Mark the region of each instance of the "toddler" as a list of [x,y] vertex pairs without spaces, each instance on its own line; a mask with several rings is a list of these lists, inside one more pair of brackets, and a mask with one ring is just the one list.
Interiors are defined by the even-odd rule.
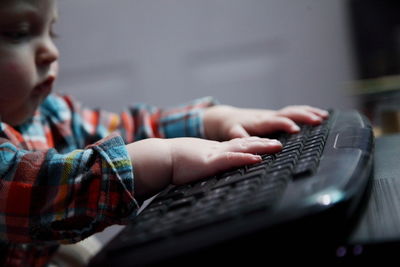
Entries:
[[259,162],[261,154],[278,152],[282,146],[278,141],[256,137],[283,130],[292,133],[300,131],[296,123],[318,124],[329,115],[326,111],[308,106],[290,106],[276,111],[257,109],[244,109],[218,104],[211,98],[202,98],[174,108],[161,109],[146,105],[133,106],[116,115],[105,111],[87,109],[68,96],[52,93],[53,85],[57,78],[59,53],[53,41],[55,34],[52,29],[57,20],[56,0],[0,0],[0,181],[0,247],[1,263],[8,266],[45,266],[59,244],[77,242],[113,224],[125,224],[132,220],[141,203],[170,184],[182,184],[192,182],[231,168]]

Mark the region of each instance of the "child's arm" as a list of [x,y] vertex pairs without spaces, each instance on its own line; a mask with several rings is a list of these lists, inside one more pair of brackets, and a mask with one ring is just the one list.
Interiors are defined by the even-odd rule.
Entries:
[[76,149],[64,154],[58,152],[54,149],[35,151],[29,151],[16,144],[18,135],[13,135],[7,125],[2,134],[6,134],[13,142],[8,139],[0,138],[0,182],[1,192],[0,211],[3,216],[0,226],[1,241],[14,243],[53,242],[71,243],[76,242],[102,230],[109,225],[126,223],[135,216],[135,212],[139,206],[134,198],[133,173],[131,162],[125,144],[120,136],[113,134],[83,149]]
[[135,195],[136,199],[143,200],[155,194],[165,187],[170,184],[183,184],[211,176],[221,171],[225,171],[231,168],[256,163],[261,161],[261,157],[255,154],[277,153],[281,148],[281,144],[275,140],[264,139],[256,137],[248,137],[246,138],[239,138],[224,142],[212,141],[198,138],[148,139],[132,143],[127,146],[128,151],[131,157],[134,170],[135,184]]
[[218,105],[205,110],[204,119],[205,134],[207,138],[215,140],[228,140],[232,138],[252,136],[251,135],[261,136],[272,133],[276,131],[285,131],[293,134],[300,130],[295,122],[299,123],[315,125],[321,123],[323,119],[328,118],[328,112],[318,108],[307,106],[288,106],[280,110],[246,109],[229,106]]

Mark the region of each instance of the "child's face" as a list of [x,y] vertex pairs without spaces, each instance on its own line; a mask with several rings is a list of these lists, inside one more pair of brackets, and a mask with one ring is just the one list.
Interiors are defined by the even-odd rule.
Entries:
[[51,91],[53,83],[57,77],[58,71],[58,51],[53,41],[52,25],[54,24],[57,17],[57,10],[55,0],[0,0],[0,116],[2,121],[12,125],[18,125],[30,118],[43,100]]

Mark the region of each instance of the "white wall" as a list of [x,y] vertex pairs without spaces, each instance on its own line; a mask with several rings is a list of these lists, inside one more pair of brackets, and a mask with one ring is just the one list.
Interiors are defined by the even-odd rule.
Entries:
[[345,96],[344,83],[353,79],[353,66],[344,0],[116,0],[63,0],[59,2],[60,20],[56,29],[62,36],[57,40],[61,53],[61,73],[57,90],[74,95],[87,105],[117,111],[122,107],[139,101],[160,106],[169,106],[207,95],[212,95],[224,103],[247,107],[258,107],[277,108],[289,104],[309,104],[325,107],[346,107],[352,105]]

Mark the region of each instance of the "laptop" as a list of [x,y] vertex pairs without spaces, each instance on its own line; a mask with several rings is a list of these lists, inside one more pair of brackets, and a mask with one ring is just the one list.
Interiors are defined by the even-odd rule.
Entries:
[[[171,264],[178,266],[195,266],[215,264],[236,264],[257,265],[261,262],[277,260],[281,263],[301,262],[308,263],[318,262],[322,258],[339,263],[348,260],[361,259],[365,251],[363,244],[372,241],[378,243],[386,233],[374,226],[379,216],[391,213],[391,208],[371,207],[370,202],[378,194],[392,190],[393,181],[377,181],[373,176],[375,140],[370,122],[360,113],[356,111],[331,110],[330,119],[318,126],[302,125],[300,134],[279,133],[275,137],[283,143],[283,151],[272,155],[261,155],[264,162],[235,169],[183,186],[171,186],[160,192],[136,218],[109,242],[90,262],[89,266],[165,266]],[[400,229],[392,229],[387,232],[390,237],[395,230],[400,236]]]

